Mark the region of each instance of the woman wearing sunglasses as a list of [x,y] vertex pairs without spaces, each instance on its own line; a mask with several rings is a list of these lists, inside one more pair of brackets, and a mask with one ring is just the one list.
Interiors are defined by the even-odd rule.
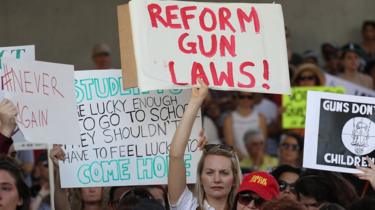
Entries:
[[316,65],[312,64],[303,64],[298,68],[293,76],[292,81],[292,86],[300,86],[304,87],[313,86],[324,86],[325,84],[325,77],[321,70]]
[[295,183],[299,178],[302,171],[300,168],[296,168],[289,165],[283,165],[279,166],[271,172],[272,176],[276,179],[279,185],[280,195],[280,197],[288,197],[291,199],[296,200],[295,187]]
[[281,137],[281,139],[279,145],[279,165],[289,165],[293,167],[300,167],[302,163],[303,140],[302,139],[299,135],[293,132],[285,132]]
[[265,172],[253,172],[244,177],[243,181],[238,191],[237,195],[235,199],[235,205],[233,210],[258,210],[262,209],[263,205],[267,201],[273,200],[279,196],[279,187],[277,182],[274,177],[269,174]]
[[206,145],[198,165],[197,171],[196,198],[193,194],[187,187],[186,182],[186,170],[184,160],[184,155],[194,121],[201,105],[208,92],[208,87],[199,79],[200,88],[193,88],[191,98],[183,117],[175,133],[170,148],[169,159],[168,193],[170,205],[170,209],[175,210],[231,210],[234,205],[234,200],[236,192],[241,180],[241,174],[238,159],[235,153],[230,147],[223,145]]

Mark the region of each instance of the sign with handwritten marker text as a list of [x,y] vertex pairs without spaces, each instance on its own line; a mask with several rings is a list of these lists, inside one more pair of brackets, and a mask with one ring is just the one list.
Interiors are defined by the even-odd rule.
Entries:
[[307,93],[309,90],[316,91],[327,92],[340,93],[344,93],[345,89],[342,87],[330,87],[323,86],[319,87],[292,87],[292,95],[283,95],[282,106],[283,106],[282,125],[283,129],[298,128],[304,128],[305,126],[306,107],[307,99]]
[[151,90],[175,87],[189,87],[197,84],[197,79],[201,77],[210,88],[224,90],[236,90],[253,92],[276,93],[282,94],[290,92],[290,86],[284,24],[282,10],[279,4],[212,3],[149,0],[133,0],[129,3],[139,87],[143,90]]
[[[14,59],[31,60],[35,60],[35,48],[33,45],[29,45],[27,46],[22,46],[4,47],[0,47],[0,74],[1,76],[2,68],[2,64],[3,60],[10,59]],[[0,90],[0,99],[1,101],[4,97],[4,92],[3,94],[1,87]]]
[[[138,185],[161,184],[167,184],[169,154],[169,147],[177,126],[182,117],[188,103],[191,94],[191,90],[166,90],[147,92],[140,92],[138,88],[123,90],[121,70],[75,71],[75,85],[79,122],[81,130],[81,140],[77,144],[63,147],[67,158],[59,163],[62,188],[81,187]],[[201,154],[197,148],[199,131],[201,127],[200,113],[194,124],[190,139],[186,148],[185,161],[187,181],[194,184],[196,177],[196,167]]]
[[78,118],[76,114],[76,106],[74,94],[74,67],[71,65],[57,64],[38,61],[13,60],[8,59],[2,62],[1,84],[4,91],[5,97],[11,100],[17,108],[18,112],[16,119],[17,125],[22,132],[26,140],[35,143],[64,144],[73,144],[80,140],[79,133]]

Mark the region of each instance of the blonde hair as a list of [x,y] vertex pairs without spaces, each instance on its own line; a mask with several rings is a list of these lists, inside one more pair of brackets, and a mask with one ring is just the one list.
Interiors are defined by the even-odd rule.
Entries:
[[198,164],[197,171],[197,180],[195,188],[196,194],[198,201],[199,207],[196,209],[201,210],[203,210],[204,203],[205,197],[206,196],[201,181],[201,177],[203,170],[204,162],[207,156],[210,155],[214,155],[223,156],[229,158],[231,161],[234,183],[230,192],[227,198],[227,204],[228,209],[232,210],[235,200],[235,198],[237,191],[242,179],[242,175],[241,172],[238,158],[234,151],[225,150],[218,147],[214,147],[206,151],[204,151],[202,155]]

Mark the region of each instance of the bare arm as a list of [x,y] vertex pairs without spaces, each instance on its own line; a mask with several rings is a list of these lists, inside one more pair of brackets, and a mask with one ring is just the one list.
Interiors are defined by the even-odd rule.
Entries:
[[68,197],[68,192],[65,190],[61,188],[59,167],[58,165],[58,161],[60,160],[64,160],[65,156],[65,154],[60,145],[54,145],[50,152],[50,157],[52,160],[54,164],[54,171],[55,187],[54,198],[55,206],[55,210],[71,210],[70,205]]
[[259,114],[259,124],[260,130],[266,140],[268,136],[266,135],[268,134],[267,131],[266,119],[265,118],[262,114]]
[[168,189],[169,200],[173,204],[177,203],[179,199],[186,187],[186,170],[184,160],[185,149],[187,145],[192,128],[196,117],[205,97],[207,96],[208,92],[208,87],[200,79],[199,83],[201,88],[192,88],[192,95],[186,110],[181,121],[178,126],[175,133],[171,144],[169,156],[169,164]]
[[232,124],[233,124],[232,116],[230,114],[225,118],[224,123],[224,139],[226,144],[230,146],[234,146],[234,140]]

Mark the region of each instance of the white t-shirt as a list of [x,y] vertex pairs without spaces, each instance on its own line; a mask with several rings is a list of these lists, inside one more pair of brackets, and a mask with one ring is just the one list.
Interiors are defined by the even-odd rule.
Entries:
[[255,131],[260,131],[259,113],[258,112],[254,110],[249,116],[242,116],[236,111],[232,112],[231,116],[232,114],[233,126],[232,124],[234,139],[234,144],[239,151],[243,154],[247,156],[248,156],[248,153],[246,147],[245,148],[244,137],[245,133],[250,130]]
[[[186,187],[184,191],[178,200],[176,204],[170,204],[170,209],[173,210],[195,210],[199,207],[197,198],[195,198],[192,192]],[[204,210],[215,210],[215,208],[211,207],[205,200],[204,205]]]

